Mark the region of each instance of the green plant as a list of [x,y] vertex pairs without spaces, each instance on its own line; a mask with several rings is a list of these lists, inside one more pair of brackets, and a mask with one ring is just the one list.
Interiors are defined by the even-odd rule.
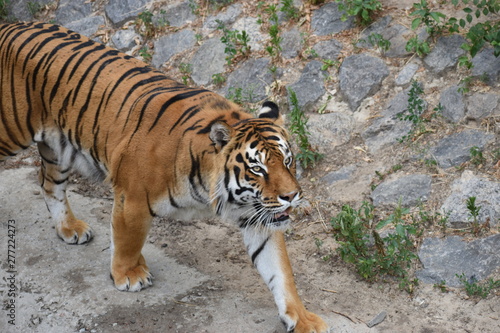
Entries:
[[31,16],[35,16],[37,13],[41,11],[43,7],[40,3],[31,1],[30,0],[27,4],[27,8],[31,15]]
[[411,16],[417,17],[413,20],[411,25],[413,30],[417,29],[421,23],[425,23],[427,33],[432,37],[442,33],[444,27],[441,23],[441,20],[447,18],[444,14],[440,12],[433,12],[429,10],[428,4],[426,0],[421,0],[420,3],[414,3],[413,6],[416,10],[411,13]]
[[303,168],[307,168],[308,166],[313,165],[323,157],[323,155],[313,149],[310,143],[308,137],[310,134],[307,129],[307,125],[308,119],[304,113],[300,108],[298,104],[298,100],[295,92],[290,88],[288,89],[292,108],[291,113],[290,132],[296,136],[296,141],[300,151],[296,156],[297,160],[299,161]]
[[191,10],[192,14],[197,15],[199,15],[200,11],[200,5],[195,1],[197,0],[188,0],[188,5]]
[[469,212],[469,219],[472,220],[472,225],[473,233],[477,235],[480,231],[478,218],[479,216],[479,212],[481,208],[480,206],[476,206],[475,201],[476,201],[476,197],[472,196],[473,197],[468,197],[466,204],[467,209]]
[[321,60],[323,64],[321,68],[322,71],[326,71],[327,70],[331,67],[336,67],[337,69],[340,65],[340,62],[335,60],[327,59],[323,59]]
[[224,76],[220,73],[217,73],[212,75],[212,81],[214,85],[219,87],[223,84],[224,84],[226,80]]
[[446,282],[445,280],[441,280],[440,282],[433,285],[434,288],[438,289],[443,293],[445,293],[449,291],[447,287],[446,286]]
[[430,46],[428,42],[419,40],[417,36],[413,36],[415,37],[410,38],[407,43],[405,47],[406,51],[409,52],[415,53],[420,57],[422,57],[426,55],[430,52]]
[[221,42],[225,44],[225,48],[226,60],[228,65],[232,64],[233,59],[239,55],[245,58],[249,55],[250,51],[250,47],[249,43],[250,39],[246,31],[230,30],[226,28],[224,23],[220,20],[216,20],[218,25],[217,30],[222,31]]
[[180,73],[181,71],[182,76],[182,80],[184,85],[188,85],[189,81],[190,81],[192,72],[193,72],[192,65],[188,63],[180,63],[179,68]]
[[300,12],[298,8],[293,5],[293,0],[281,0],[281,6],[280,11],[284,13],[285,17],[289,20],[295,20],[299,18],[300,16]]
[[473,165],[478,166],[485,163],[487,161],[486,160],[483,155],[482,151],[479,147],[475,146],[474,146],[469,149],[471,159],[470,160]]
[[[494,49],[494,53],[497,58],[500,54],[500,23],[496,17],[495,17],[493,21],[483,19],[482,22],[479,22],[470,27],[464,36],[468,39],[468,43],[463,44],[462,48],[468,52],[471,58],[473,58],[485,44],[489,43]],[[458,31],[458,25],[463,29],[474,20],[473,15],[477,20],[482,16],[487,16],[493,14],[497,15],[500,11],[500,3],[496,0],[475,0],[471,2],[468,0],[461,0],[465,5],[472,4],[462,9],[466,14],[465,19],[449,18],[453,25],[454,31]],[[469,69],[472,65],[471,62],[467,62],[462,57],[462,64],[465,64]],[[452,2],[456,7],[460,0],[452,0]]]
[[381,34],[377,33],[372,33],[367,37],[368,41],[369,44],[374,47],[378,47],[382,52],[386,52],[390,49],[391,43],[390,41],[384,38]]
[[352,16],[356,17],[358,23],[362,25],[367,25],[372,22],[372,18],[374,13],[380,11],[382,8],[382,4],[377,0],[336,0],[337,3],[339,3],[339,11],[345,11],[345,14],[342,15],[342,20],[346,20],[348,16]]
[[136,25],[140,26],[144,25],[144,33],[143,33],[145,37],[151,37],[154,35],[155,29],[153,22],[153,13],[149,11],[143,11],[145,12],[141,12],[138,16],[138,20],[136,21]]
[[265,19],[259,13],[259,19],[256,21],[262,26],[267,26],[267,30],[270,37],[268,44],[265,49],[268,53],[274,60],[278,59],[282,49],[280,44],[282,40],[280,36],[279,21],[278,14],[278,9],[277,5],[273,4],[268,4],[263,2],[259,2],[259,8],[264,8],[263,10],[265,15]]
[[6,19],[8,15],[8,6],[10,2],[10,0],[0,0],[0,19]]
[[[418,279],[412,279],[408,271],[411,266],[411,262],[417,258],[411,237],[417,233],[417,224],[406,224],[403,217],[409,213],[409,209],[403,209],[399,204],[387,219],[382,220],[373,227],[374,211],[374,206],[364,201],[360,209],[356,210],[348,205],[343,206],[341,212],[331,219],[335,240],[341,245],[337,250],[344,261],[354,264],[358,273],[364,279],[372,281],[383,275],[390,275],[399,278],[401,288],[411,293],[418,283]],[[383,239],[377,231],[390,224],[394,225],[394,232],[390,232]],[[370,236],[373,237],[374,246],[371,245]]]
[[149,63],[152,59],[152,55],[148,52],[150,51],[148,47],[146,45],[139,50],[139,54],[143,59],[144,61]]
[[412,128],[408,135],[402,137],[399,141],[402,142],[413,139],[418,136],[426,132],[424,123],[426,120],[422,116],[426,108],[426,102],[420,97],[423,93],[423,89],[417,81],[413,81],[410,89],[408,93],[408,105],[405,111],[398,114],[397,117],[399,120],[408,121],[412,122]]
[[500,280],[493,280],[492,278],[488,279],[485,283],[480,284],[475,276],[471,276],[469,280],[464,273],[460,274],[460,275],[456,274],[456,276],[463,285],[464,285],[467,295],[472,296],[472,297],[477,296],[482,298],[486,298],[489,294],[492,289],[500,288]]

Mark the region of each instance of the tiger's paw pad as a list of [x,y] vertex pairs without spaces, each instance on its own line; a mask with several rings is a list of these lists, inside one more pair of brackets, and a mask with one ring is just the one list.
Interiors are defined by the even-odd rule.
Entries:
[[287,328],[287,332],[302,333],[326,333],[330,332],[328,325],[317,315],[311,312],[306,311],[300,315],[296,324],[291,326],[286,324],[287,320],[282,320]]
[[59,225],[56,227],[57,231],[57,235],[67,243],[70,244],[84,244],[88,242],[92,239],[93,235],[93,231],[88,224],[80,220],[76,220],[71,223],[64,225]]
[[146,288],[153,284],[153,276],[148,270],[147,266],[142,265],[138,265],[137,267],[126,272],[125,274],[111,273],[111,277],[114,282],[116,288],[121,291],[125,291],[136,292]]

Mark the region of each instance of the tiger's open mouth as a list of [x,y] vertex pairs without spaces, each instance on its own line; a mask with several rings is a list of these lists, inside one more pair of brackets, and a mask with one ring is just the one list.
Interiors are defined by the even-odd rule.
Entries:
[[289,215],[292,209],[292,207],[290,207],[285,210],[285,211],[277,213],[274,214],[273,221],[274,223],[286,221],[290,218]]

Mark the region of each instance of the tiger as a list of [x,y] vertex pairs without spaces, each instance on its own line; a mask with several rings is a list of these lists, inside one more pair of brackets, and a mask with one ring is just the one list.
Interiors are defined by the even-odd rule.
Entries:
[[39,181],[47,208],[56,225],[56,234],[67,244],[85,244],[93,238],[93,231],[87,223],[75,217],[66,198],[66,188],[70,174],[74,171],[111,185],[114,194],[111,227],[111,278],[117,290],[134,292],[152,286],[153,280],[142,251],[153,217],[160,216],[178,219],[213,216],[235,223],[242,233],[244,243],[251,260],[273,295],[280,318],[288,332],[326,332],[330,329],[319,316],[307,310],[298,295],[285,243],[284,232],[291,222],[290,211],[303,201],[303,194],[296,178],[296,162],[278,105],[270,101],[264,102],[255,117],[244,111],[240,106],[209,90],[185,86],[170,78],[164,73],[131,56],[113,49],[58,25],[32,22],[0,25],[0,160],[4,160],[36,143],[41,159]]

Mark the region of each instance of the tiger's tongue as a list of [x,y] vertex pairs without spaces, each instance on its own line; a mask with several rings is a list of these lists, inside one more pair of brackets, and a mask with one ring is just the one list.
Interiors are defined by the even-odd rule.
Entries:
[[285,211],[278,213],[276,213],[274,217],[276,219],[281,219],[285,217],[288,217],[290,212],[291,212],[292,208],[291,207],[287,208]]

